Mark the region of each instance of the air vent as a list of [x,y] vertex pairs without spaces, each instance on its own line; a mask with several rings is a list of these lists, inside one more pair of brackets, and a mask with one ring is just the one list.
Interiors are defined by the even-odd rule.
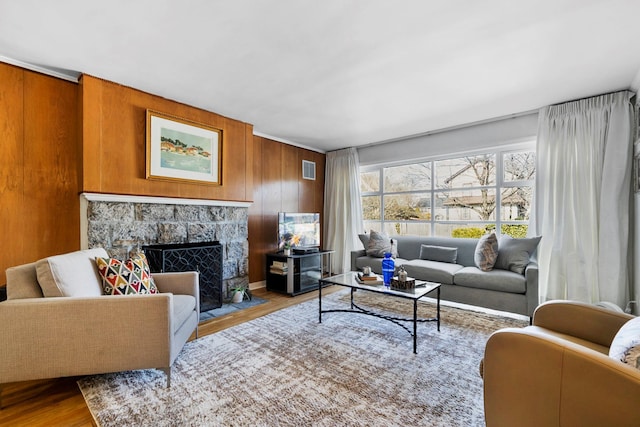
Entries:
[[316,180],[316,166],[315,162],[308,161],[306,160],[302,160],[302,164],[303,178],[305,179],[312,180]]

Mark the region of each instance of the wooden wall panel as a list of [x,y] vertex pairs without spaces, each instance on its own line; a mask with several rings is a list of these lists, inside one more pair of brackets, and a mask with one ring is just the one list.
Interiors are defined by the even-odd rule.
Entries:
[[0,63],[0,129],[3,139],[3,152],[0,158],[0,213],[3,219],[0,231],[5,238],[0,246],[0,285],[6,282],[5,270],[9,267],[33,261],[46,256],[79,249],[79,200],[81,152],[78,136],[78,85],[72,83]]
[[[105,193],[208,199],[234,201],[250,201],[252,196],[253,173],[247,159],[252,159],[253,142],[248,133],[253,131],[251,125],[157,96],[85,75],[82,79],[83,103],[83,139],[85,171],[94,167],[100,169],[100,174],[84,174],[83,191]],[[150,109],[212,126],[222,130],[223,134],[222,151],[222,186],[213,186],[204,184],[155,180],[146,179],[146,109]],[[95,123],[88,123],[89,118],[99,123],[97,130]],[[97,97],[100,101],[94,102]]]
[[0,135],[2,135],[2,155],[0,155],[0,216],[2,220],[0,224],[0,234],[4,237],[0,246],[0,285],[6,283],[5,270],[9,267],[20,264],[24,255],[24,239],[21,232],[26,226],[26,214],[23,197],[24,193],[23,178],[24,174],[23,91],[23,71],[19,68],[0,63]]
[[29,212],[28,216],[29,226],[24,229],[23,234],[33,258],[39,258],[80,249],[80,219],[79,196],[80,182],[77,165],[80,161],[78,148],[77,125],[77,84],[26,71],[25,76],[24,107],[25,127],[24,161],[25,165],[24,185],[25,195],[28,201]]
[[[266,280],[265,254],[277,250],[277,214],[282,211],[297,212],[322,212],[325,155],[260,137],[254,135],[254,204],[250,209],[249,239],[250,247],[250,283]],[[316,181],[304,180],[302,176],[302,158],[316,162]]]
[[265,259],[267,236],[266,230],[263,224],[263,211],[262,188],[261,184],[263,169],[265,167],[263,159],[263,145],[261,137],[253,137],[253,176],[261,182],[255,183],[253,191],[253,204],[248,208],[249,217],[248,226],[249,246],[250,250],[249,257],[249,276],[250,282],[259,281],[264,276],[266,265]]

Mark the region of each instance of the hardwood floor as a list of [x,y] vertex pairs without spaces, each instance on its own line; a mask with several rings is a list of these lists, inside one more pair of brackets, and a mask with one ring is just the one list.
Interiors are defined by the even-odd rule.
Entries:
[[[76,426],[94,426],[93,419],[86,405],[83,397],[76,383],[78,377],[64,378],[5,384],[0,390],[3,409],[0,409],[0,426],[17,426],[42,427],[61,426],[69,427]],[[307,293],[293,297],[272,292],[263,288],[252,291],[254,295],[266,299],[265,303],[201,323],[199,327],[200,337],[205,336],[293,305],[317,298],[317,291]],[[340,287],[323,288],[323,294],[327,294],[337,291]]]

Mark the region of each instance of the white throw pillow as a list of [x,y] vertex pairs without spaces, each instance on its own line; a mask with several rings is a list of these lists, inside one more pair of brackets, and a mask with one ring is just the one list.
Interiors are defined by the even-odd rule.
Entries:
[[640,317],[637,317],[628,321],[623,325],[615,336],[610,347],[609,354],[610,357],[628,364],[640,370]]
[[50,257],[37,261],[36,266],[37,278],[45,297],[69,297],[102,296],[102,283],[95,260],[96,257],[108,257],[107,251],[100,248],[69,253]]

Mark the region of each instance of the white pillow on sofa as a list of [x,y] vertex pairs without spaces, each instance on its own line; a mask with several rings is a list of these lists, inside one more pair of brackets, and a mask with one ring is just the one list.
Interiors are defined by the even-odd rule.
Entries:
[[640,369],[640,317],[637,317],[628,321],[623,325],[615,336],[609,350],[609,356],[617,360],[619,360],[636,368]]
[[477,243],[474,255],[474,262],[477,268],[483,271],[491,271],[494,267],[498,254],[498,242],[496,234],[492,232],[492,233],[482,236]]
[[371,230],[369,236],[368,244],[365,249],[368,256],[382,258],[386,252],[390,252],[393,259],[398,257],[397,244],[397,240],[391,239],[388,235]]
[[102,296],[102,283],[95,260],[96,257],[108,257],[107,252],[102,248],[95,248],[49,257],[36,262],[37,278],[45,297],[69,297]]

